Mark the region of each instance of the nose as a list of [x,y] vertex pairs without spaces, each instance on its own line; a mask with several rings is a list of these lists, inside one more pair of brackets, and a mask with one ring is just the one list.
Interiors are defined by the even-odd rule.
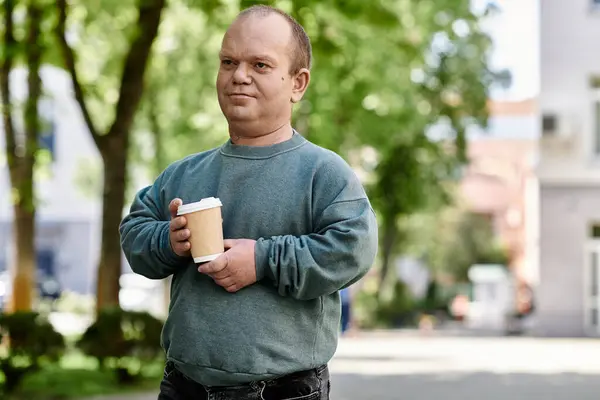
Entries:
[[240,62],[237,67],[235,71],[233,76],[233,80],[235,84],[250,84],[251,82],[251,77],[250,73],[251,69],[249,67],[247,63]]

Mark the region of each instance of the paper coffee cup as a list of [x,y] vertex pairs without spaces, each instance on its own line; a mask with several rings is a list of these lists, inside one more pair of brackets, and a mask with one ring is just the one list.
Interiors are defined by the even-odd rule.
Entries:
[[224,252],[222,220],[221,212],[222,202],[217,198],[212,197],[205,198],[197,202],[186,204],[179,206],[177,216],[185,215],[187,222],[187,227],[190,231],[190,236],[189,241],[191,245],[191,253],[195,263],[201,263],[213,260]]

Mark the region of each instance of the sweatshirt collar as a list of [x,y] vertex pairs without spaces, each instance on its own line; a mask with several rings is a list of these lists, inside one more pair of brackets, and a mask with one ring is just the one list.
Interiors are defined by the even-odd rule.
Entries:
[[250,159],[263,159],[270,158],[283,153],[294,150],[304,145],[307,141],[304,137],[294,130],[291,138],[283,142],[268,146],[258,146],[236,145],[230,139],[220,147],[220,153],[225,156]]

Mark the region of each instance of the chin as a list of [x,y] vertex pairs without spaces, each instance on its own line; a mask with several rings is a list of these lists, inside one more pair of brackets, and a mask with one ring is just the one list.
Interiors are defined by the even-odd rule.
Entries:
[[234,110],[228,109],[224,114],[227,120],[232,123],[247,123],[255,121],[256,117],[248,110],[232,109]]

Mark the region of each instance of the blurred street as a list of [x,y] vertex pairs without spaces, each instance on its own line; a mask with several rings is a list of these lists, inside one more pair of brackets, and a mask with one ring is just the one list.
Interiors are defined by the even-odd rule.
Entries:
[[[600,342],[592,339],[560,339],[465,337],[419,337],[409,334],[388,332],[366,334],[342,339],[336,356],[330,365],[332,373],[332,391],[331,400],[482,400],[597,400],[600,392]],[[145,400],[156,399],[156,395],[150,394],[145,396],[125,397],[121,396],[110,399]]]
[[357,400],[361,399],[392,400],[412,399],[419,400],[474,400],[478,399],[493,400],[588,400],[597,399],[600,388],[600,342],[592,340],[560,339],[510,338],[432,337],[428,338],[404,337],[390,333],[383,333],[354,338],[344,339],[340,344],[336,359],[330,364],[333,373],[332,386],[332,400]]

